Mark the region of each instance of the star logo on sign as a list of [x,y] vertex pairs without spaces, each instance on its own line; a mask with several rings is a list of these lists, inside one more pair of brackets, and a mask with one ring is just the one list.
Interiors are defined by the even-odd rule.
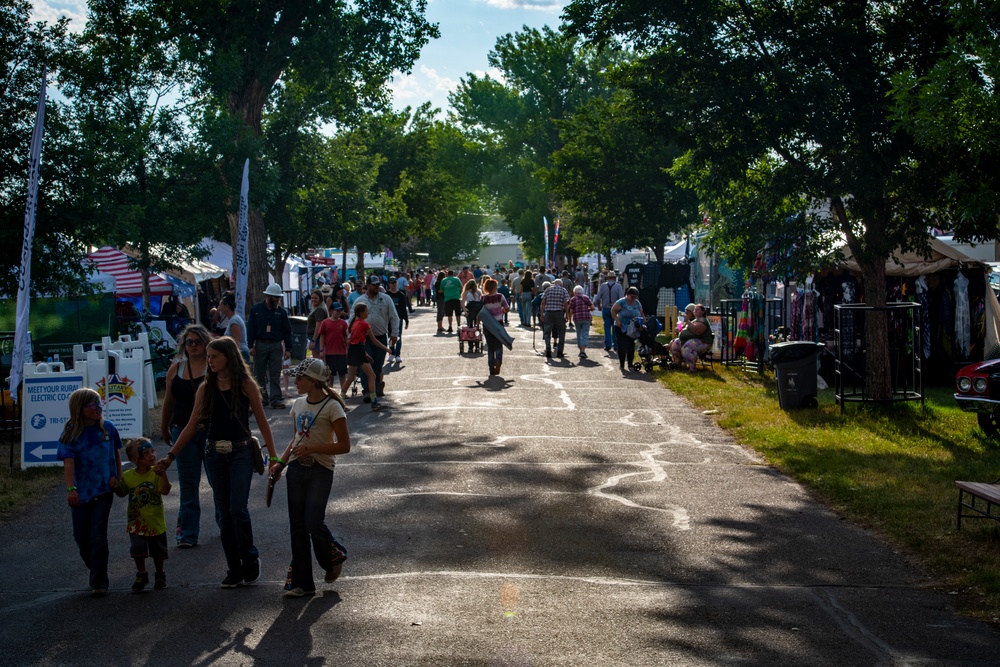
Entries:
[[130,398],[136,396],[135,392],[132,388],[134,382],[127,377],[120,377],[115,373],[98,382],[98,391],[104,399],[105,403],[113,401],[117,401],[127,405]]

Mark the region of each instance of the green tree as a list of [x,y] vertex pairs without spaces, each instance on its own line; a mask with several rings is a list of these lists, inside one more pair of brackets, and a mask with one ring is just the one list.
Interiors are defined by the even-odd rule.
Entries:
[[586,101],[607,92],[602,74],[607,61],[592,49],[581,49],[577,39],[547,27],[539,30],[526,27],[520,32],[500,37],[489,55],[489,65],[502,73],[502,80],[469,74],[450,97],[456,122],[476,148],[483,182],[494,198],[498,211],[522,240],[526,255],[540,257],[543,253],[542,217],[554,221],[557,203],[541,182],[539,170],[550,166],[550,157],[562,144],[556,122],[567,117]]
[[205,254],[198,244],[204,234],[205,219],[193,211],[180,209],[173,198],[181,182],[180,159],[187,148],[188,139],[180,99],[185,72],[174,44],[162,38],[167,32],[162,21],[131,0],[91,0],[89,20],[78,41],[79,48],[62,74],[63,92],[70,99],[78,132],[81,177],[75,195],[80,206],[102,224],[96,225],[91,241],[122,247],[129,243],[136,252],[132,265],[142,273],[144,307],[149,308],[149,274]]
[[[844,238],[862,267],[866,303],[876,307],[886,303],[885,262],[897,248],[926,247],[929,183],[914,166],[931,157],[895,124],[891,111],[892,76],[903,71],[926,74],[952,33],[943,2],[893,2],[767,3],[757,0],[698,0],[692,3],[650,5],[636,0],[574,0],[565,11],[572,31],[598,43],[626,42],[641,56],[627,68],[622,82],[659,119],[661,128],[683,128],[692,140],[690,161],[706,175],[699,191],[724,197],[733,183],[743,181],[749,168],[772,156],[779,158],[770,181],[778,190],[771,199],[805,196],[826,228]],[[885,320],[867,317],[867,394],[876,399],[888,398],[892,390]]]
[[[74,42],[67,32],[67,20],[61,20],[52,25],[30,21],[31,3],[26,0],[12,0],[0,6],[0,115],[5,120],[0,125],[0,263],[4,267],[0,275],[0,294],[16,295],[20,268],[30,156],[30,146],[43,70],[47,66],[50,82],[57,76]],[[81,261],[86,251],[78,240],[83,222],[71,199],[76,163],[72,148],[75,142],[71,126],[67,122],[65,105],[49,97],[47,101],[35,229],[30,289],[33,294],[53,294],[73,290],[86,283]]]
[[992,241],[998,237],[997,218],[1000,208],[1000,148],[995,140],[1000,134],[1000,102],[995,88],[1000,75],[1000,8],[994,3],[958,2],[945,7],[955,34],[940,53],[938,61],[924,74],[911,67],[894,76],[894,113],[901,127],[913,135],[919,145],[933,152],[934,158],[918,166],[929,173],[935,185],[936,212],[940,217],[940,226],[952,229],[957,237],[975,242]]
[[573,227],[599,234],[611,241],[613,249],[628,250],[638,247],[652,247],[658,262],[663,262],[665,243],[683,230],[701,222],[698,201],[693,191],[678,184],[671,170],[675,159],[681,155],[681,149],[664,134],[647,131],[648,121],[638,113],[625,91],[619,91],[611,98],[594,98],[559,125],[563,146],[552,155],[552,167],[541,172],[545,183],[573,215]]
[[[210,115],[217,130],[228,129],[228,140],[213,144],[222,164],[217,168],[225,190],[231,238],[236,239],[237,211],[231,202],[238,201],[239,181],[238,170],[247,156],[259,160],[265,111],[280,89],[292,86],[318,120],[345,119],[363,106],[384,100],[385,83],[395,70],[407,72],[428,39],[437,36],[437,27],[424,21],[425,0],[362,0],[352,3],[281,0],[270,3],[207,3],[200,0],[172,0],[150,4],[158,8],[180,42],[182,52],[197,70],[200,92],[212,100]],[[247,293],[260,294],[267,280],[266,235],[263,217],[251,194],[249,249],[251,267]],[[214,130],[209,136],[222,137]]]

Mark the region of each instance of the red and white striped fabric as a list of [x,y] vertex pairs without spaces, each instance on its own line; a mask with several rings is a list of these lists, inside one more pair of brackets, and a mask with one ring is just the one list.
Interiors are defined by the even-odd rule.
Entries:
[[[116,281],[116,293],[121,296],[141,296],[142,290],[142,279],[140,271],[130,269],[128,265],[129,257],[124,253],[110,246],[105,246],[87,256],[87,259],[95,263],[99,271],[113,276]],[[149,281],[151,296],[165,296],[173,293],[173,288],[166,280],[156,273],[151,273]]]

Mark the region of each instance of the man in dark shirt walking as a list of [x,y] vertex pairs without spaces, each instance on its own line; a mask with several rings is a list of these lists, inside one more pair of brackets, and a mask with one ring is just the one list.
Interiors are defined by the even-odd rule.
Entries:
[[263,302],[252,307],[249,316],[247,327],[248,343],[253,360],[254,376],[262,392],[263,402],[278,410],[285,407],[279,380],[283,359],[289,359],[291,355],[291,327],[287,312],[280,304],[283,291],[278,283],[273,283],[264,291],[265,297]]

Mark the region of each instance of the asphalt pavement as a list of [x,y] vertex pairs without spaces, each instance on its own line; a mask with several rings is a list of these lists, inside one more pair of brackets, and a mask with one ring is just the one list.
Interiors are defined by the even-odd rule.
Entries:
[[[402,363],[387,368],[387,410],[373,414],[359,397],[349,400],[352,452],[338,458],[327,522],[350,553],[340,580],[321,587],[316,597],[288,600],[282,594],[290,552],[283,481],[270,508],[264,507],[265,478],[255,478],[250,507],[264,571],[257,586],[221,590],[226,565],[211,514],[211,492],[204,480],[201,545],[169,553],[167,590],[130,594],[134,568],[128,553],[124,501],[116,501],[111,522],[111,595],[91,600],[85,570],[74,546],[65,494],[58,488],[18,519],[0,524],[0,665],[589,665],[1000,665],[1000,633],[954,613],[951,596],[893,548],[834,514],[645,373],[624,375],[594,335],[588,360],[577,358],[573,331],[563,359],[545,360],[540,334],[513,326],[514,350],[505,352],[501,377],[489,377],[485,354],[460,354],[457,335],[437,335],[432,311],[418,307],[403,338]],[[291,420],[284,412],[268,411],[279,443],[291,436]],[[177,495],[165,498],[169,525],[176,514]]]

